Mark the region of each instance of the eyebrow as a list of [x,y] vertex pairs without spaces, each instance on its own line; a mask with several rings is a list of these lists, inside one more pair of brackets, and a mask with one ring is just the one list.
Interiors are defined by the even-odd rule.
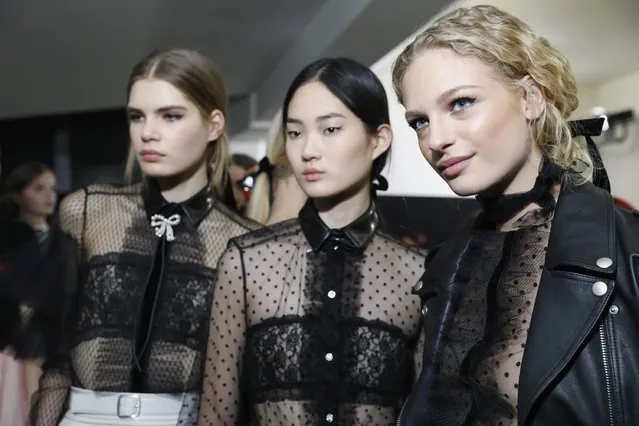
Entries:
[[[318,122],[333,118],[347,118],[343,115],[338,113],[329,113],[324,115],[323,115],[316,118],[317,123]],[[287,123],[294,124],[303,124],[302,120],[292,117],[288,117],[287,119]]]
[[[171,105],[163,107],[157,109],[155,113],[165,113],[171,111],[175,111],[177,110],[186,112],[187,108],[182,106],[174,105]],[[131,113],[132,112],[138,113],[142,114],[142,110],[138,108],[134,107],[127,107],[127,112]]]
[[[450,98],[454,95],[459,91],[466,89],[475,89],[480,86],[474,85],[460,85],[447,90],[440,94],[437,98],[438,102],[441,102],[446,99]],[[407,120],[424,115],[423,113],[416,110],[409,110],[411,111],[406,111],[405,115],[405,119]]]

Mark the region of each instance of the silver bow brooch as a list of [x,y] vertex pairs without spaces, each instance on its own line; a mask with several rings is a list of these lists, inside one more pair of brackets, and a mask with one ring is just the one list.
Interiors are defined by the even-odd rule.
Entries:
[[156,214],[151,217],[151,226],[155,228],[155,234],[159,237],[166,236],[166,240],[170,242],[175,240],[175,237],[173,227],[177,226],[180,222],[181,218],[179,214],[174,214],[167,218],[159,214]]

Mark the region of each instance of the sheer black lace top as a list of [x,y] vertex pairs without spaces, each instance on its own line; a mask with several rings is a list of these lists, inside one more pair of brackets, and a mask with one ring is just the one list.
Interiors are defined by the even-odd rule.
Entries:
[[[212,189],[208,186],[186,202],[176,204],[166,202],[152,181],[147,186],[135,185],[122,187],[95,185],[73,193],[63,200],[60,211],[61,228],[75,240],[79,248],[79,289],[68,317],[66,338],[61,343],[57,355],[47,360],[32,412],[32,422],[41,425],[56,425],[65,409],[69,386],[99,391],[152,393],[200,392],[203,358],[206,348],[212,287],[217,262],[229,239],[260,227],[256,223],[238,216],[214,197]],[[197,415],[197,408],[185,406],[180,425],[195,424]]]
[[[516,425],[518,380],[532,311],[542,270],[556,200],[552,193],[553,187],[560,182],[563,171],[556,165],[545,161],[532,191],[480,201],[484,209],[468,233],[468,242],[458,262],[459,268],[455,275],[456,285],[463,289],[455,302],[456,309],[437,355],[437,373],[424,403],[432,414],[428,426],[472,425],[477,426],[505,426]],[[532,203],[536,206],[522,215],[522,210]]]
[[420,324],[419,300],[410,294],[424,262],[424,256],[380,232],[378,215],[374,205],[358,219],[343,229],[329,229],[322,221],[309,201],[301,211],[298,218],[233,239],[219,263],[219,273],[215,288],[199,425],[213,426],[242,424],[261,425],[390,425],[394,423],[400,404],[409,391],[414,374],[413,357]]

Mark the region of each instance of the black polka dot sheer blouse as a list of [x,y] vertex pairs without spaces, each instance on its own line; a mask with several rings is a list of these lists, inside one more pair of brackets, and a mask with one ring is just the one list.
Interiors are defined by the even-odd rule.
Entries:
[[214,426],[242,424],[261,425],[390,425],[394,423],[402,403],[420,366],[413,360],[421,358],[418,339],[421,320],[419,301],[410,291],[423,270],[424,255],[384,234],[379,228],[379,216],[374,204],[360,217],[343,229],[329,229],[321,220],[312,204],[308,201],[297,218],[233,239],[220,260],[213,301],[199,426]]

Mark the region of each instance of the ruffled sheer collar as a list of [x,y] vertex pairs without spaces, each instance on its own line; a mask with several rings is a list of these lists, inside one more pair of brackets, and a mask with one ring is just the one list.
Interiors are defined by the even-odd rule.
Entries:
[[[531,190],[524,192],[494,197],[476,196],[482,209],[479,222],[482,226],[493,227],[498,227],[504,230],[512,230],[527,226],[537,225],[549,221],[555,208],[555,195],[552,190],[560,183],[565,170],[555,163],[543,158],[539,173]],[[533,203],[539,206],[523,215],[504,229],[504,225],[527,207]]]

